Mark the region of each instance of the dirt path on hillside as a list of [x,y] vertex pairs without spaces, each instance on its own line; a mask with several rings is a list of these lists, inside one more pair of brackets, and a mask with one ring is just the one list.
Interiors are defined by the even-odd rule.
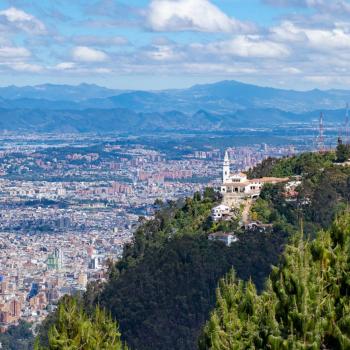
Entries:
[[252,199],[247,199],[245,203],[244,208],[242,214],[242,221],[243,225],[247,225],[250,221],[250,217],[249,215],[252,204]]

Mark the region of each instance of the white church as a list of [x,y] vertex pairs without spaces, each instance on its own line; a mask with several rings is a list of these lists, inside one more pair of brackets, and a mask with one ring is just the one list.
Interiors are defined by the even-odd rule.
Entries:
[[242,200],[250,198],[257,198],[260,194],[262,188],[264,184],[269,183],[275,184],[288,181],[288,178],[284,178],[266,177],[255,179],[248,179],[246,174],[241,172],[231,174],[230,167],[230,161],[227,150],[225,153],[223,165],[222,185],[221,186],[220,191],[223,196],[223,204],[230,206],[239,204]]

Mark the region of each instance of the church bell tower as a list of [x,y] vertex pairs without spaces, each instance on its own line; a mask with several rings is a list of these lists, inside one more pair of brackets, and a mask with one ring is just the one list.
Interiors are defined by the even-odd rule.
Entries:
[[230,162],[227,150],[226,149],[225,153],[223,165],[223,183],[226,183],[230,176]]

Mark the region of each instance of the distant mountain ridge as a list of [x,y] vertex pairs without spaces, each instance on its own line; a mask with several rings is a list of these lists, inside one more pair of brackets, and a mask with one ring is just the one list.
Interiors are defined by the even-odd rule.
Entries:
[[307,91],[286,90],[268,87],[264,87],[233,81],[222,81],[213,84],[195,85],[187,89],[180,89],[157,91],[135,91],[115,90],[90,84],[81,84],[76,86],[47,84],[32,86],[20,87],[12,86],[0,88],[1,107],[8,108],[37,108],[41,101],[45,108],[56,109],[66,109],[67,107],[75,109],[98,108],[104,109],[117,108],[126,108],[141,112],[161,112],[175,109],[185,113],[193,113],[202,108],[211,112],[222,113],[233,112],[240,109],[255,108],[275,108],[285,111],[298,113],[320,109],[342,109],[350,99],[350,90],[320,90],[316,89]]
[[133,91],[115,90],[88,84],[81,84],[76,86],[47,84],[35,86],[19,87],[12,86],[0,88],[0,130],[22,130],[46,132],[71,130],[76,132],[95,131],[101,132],[109,131],[172,130],[231,130],[237,127],[270,126],[281,123],[308,122],[317,118],[320,110],[326,110],[327,121],[344,121],[346,103],[350,100],[350,90],[323,90],[298,91],[256,86],[235,81],[222,81],[214,84],[196,85],[187,89],[155,91]]
[[44,84],[33,86],[26,86],[20,87],[16,86],[0,87],[0,98],[12,100],[25,98],[30,99],[40,99],[56,101],[75,101],[75,102],[91,98],[106,98],[125,91],[123,90],[113,90],[93,84],[82,83],[82,84],[74,86],[75,85]]
[[[228,131],[246,127],[253,128],[257,127],[264,128],[284,124],[300,122],[310,122],[318,118],[319,112],[311,112],[299,114],[273,109],[253,109],[239,110],[235,113],[227,114],[212,113],[205,110],[200,110],[192,114],[186,114],[175,110],[167,112],[149,112],[139,113],[132,110],[120,108],[109,109],[59,110],[37,109],[8,109],[0,108],[0,130],[32,132],[98,132],[102,133],[117,132],[151,132],[176,130],[181,131]],[[345,110],[327,111],[327,121],[342,122]]]

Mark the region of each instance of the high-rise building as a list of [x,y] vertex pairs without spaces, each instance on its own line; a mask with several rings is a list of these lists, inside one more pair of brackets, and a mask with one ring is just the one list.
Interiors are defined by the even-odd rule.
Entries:
[[51,254],[48,256],[47,263],[48,268],[51,270],[55,269],[58,270],[62,269],[64,264],[64,258],[63,251],[59,248],[55,248],[53,254]]
[[3,277],[2,281],[0,281],[0,294],[6,294],[7,290],[8,283],[7,282]]
[[10,312],[12,316],[17,318],[20,317],[21,310],[21,306],[20,302],[14,299],[10,303]]
[[87,283],[87,274],[85,273],[80,273],[78,276],[78,283],[81,287],[85,288]]
[[89,268],[95,270],[99,269],[100,267],[99,261],[97,256],[92,256],[89,263]]

